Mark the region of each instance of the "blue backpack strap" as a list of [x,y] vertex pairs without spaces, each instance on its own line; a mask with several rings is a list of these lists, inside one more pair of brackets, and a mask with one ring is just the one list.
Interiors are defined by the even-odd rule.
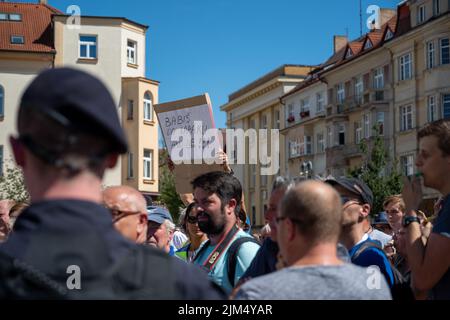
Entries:
[[228,279],[232,287],[236,286],[234,282],[235,278],[236,269],[237,261],[237,254],[239,250],[241,245],[245,243],[250,242],[260,245],[260,244],[255,238],[251,237],[243,237],[236,239],[231,245],[228,250],[227,265],[228,275],[227,273]]

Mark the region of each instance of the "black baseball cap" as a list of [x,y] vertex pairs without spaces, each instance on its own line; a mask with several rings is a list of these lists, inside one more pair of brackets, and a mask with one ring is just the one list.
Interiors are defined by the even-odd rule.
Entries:
[[24,93],[21,100],[18,119],[19,127],[19,135],[21,135],[20,120],[26,113],[32,110],[56,120],[70,131],[88,132],[101,135],[107,139],[111,146],[109,152],[126,153],[128,148],[126,136],[121,126],[116,105],[108,89],[98,78],[83,71],[70,68],[57,68],[44,71],[37,76],[28,87]]
[[324,182],[333,186],[338,185],[353,193],[359,195],[364,202],[368,204],[372,207],[373,205],[373,194],[369,187],[367,186],[365,182],[361,180],[356,178],[341,177],[339,178],[329,178]]

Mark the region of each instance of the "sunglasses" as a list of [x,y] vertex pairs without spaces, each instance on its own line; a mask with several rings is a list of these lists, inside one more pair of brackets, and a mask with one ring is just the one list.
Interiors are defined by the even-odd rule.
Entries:
[[187,218],[187,222],[191,224],[194,224],[198,222],[198,220],[197,216],[188,216]]
[[113,220],[113,224],[120,220],[121,219],[127,216],[138,214],[142,213],[138,211],[128,211],[113,209],[107,208],[110,212],[112,216]]

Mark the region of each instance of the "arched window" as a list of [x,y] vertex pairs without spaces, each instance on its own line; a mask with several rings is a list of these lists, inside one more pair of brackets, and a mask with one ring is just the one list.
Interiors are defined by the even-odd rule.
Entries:
[[5,101],[4,96],[5,96],[4,93],[4,89],[0,84],[0,117],[3,117],[4,115],[4,99]]
[[144,120],[152,121],[153,119],[153,110],[151,94],[148,92],[147,91],[144,95]]

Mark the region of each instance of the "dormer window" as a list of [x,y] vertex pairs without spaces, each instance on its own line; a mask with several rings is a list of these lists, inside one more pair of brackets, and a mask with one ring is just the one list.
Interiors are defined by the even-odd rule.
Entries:
[[8,14],[6,13],[0,13],[0,21],[7,21],[8,19]]
[[391,30],[388,28],[385,36],[384,41],[391,40],[389,39],[393,38],[393,34]]
[[11,44],[24,44],[24,36],[11,36]]
[[418,7],[417,16],[417,23],[420,24],[424,22],[425,22],[426,16],[426,14],[425,5],[421,5],[423,6]]
[[12,21],[22,21],[22,15],[20,14],[9,14],[9,20]]
[[353,56],[353,52],[352,52],[351,48],[348,48],[345,56],[345,59],[351,58]]
[[372,42],[371,43],[370,39],[367,39],[367,40],[364,46],[364,50],[365,50],[369,49],[373,47]]

